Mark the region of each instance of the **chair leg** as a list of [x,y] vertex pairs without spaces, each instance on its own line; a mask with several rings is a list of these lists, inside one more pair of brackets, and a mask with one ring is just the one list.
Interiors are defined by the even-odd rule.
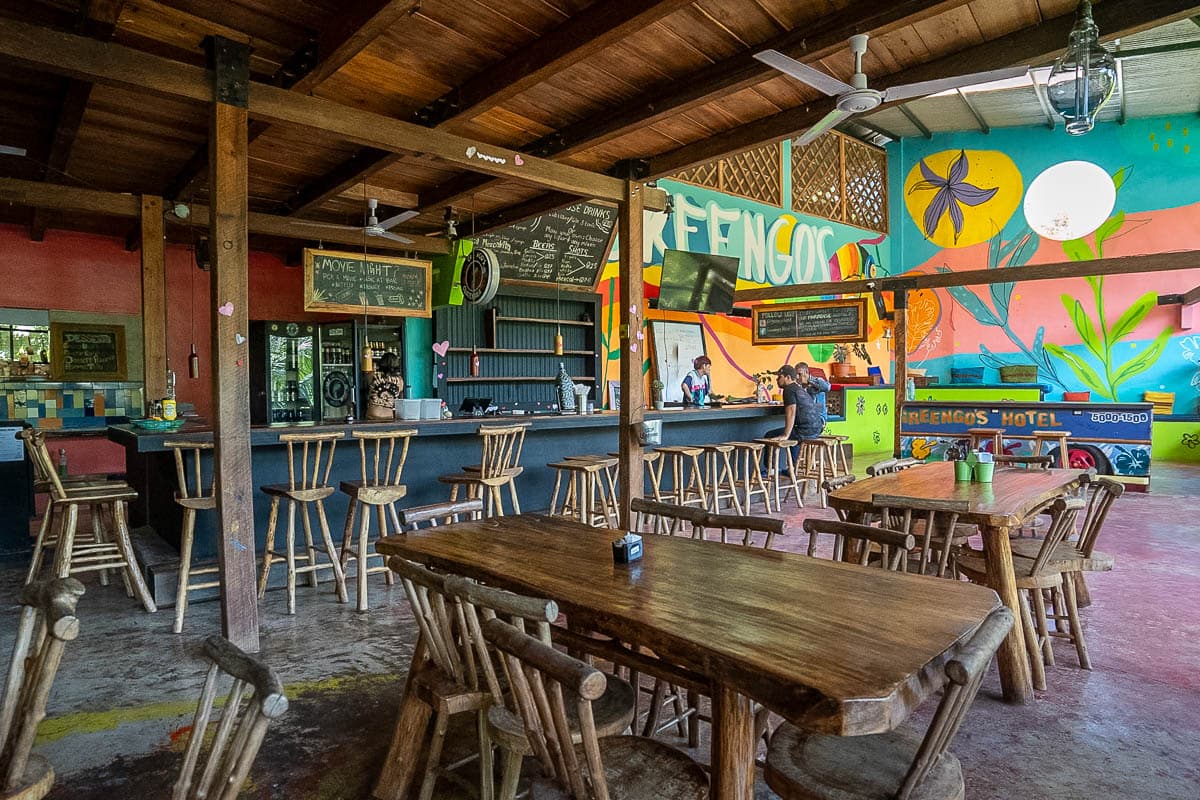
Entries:
[[1032,682],[1035,689],[1044,691],[1046,687],[1045,673],[1041,649],[1037,642],[1036,634],[1026,593],[1018,590],[1018,596],[1021,608],[1021,618],[1028,657],[1030,662],[1032,677]]
[[71,564],[71,556],[78,520],[78,504],[70,503],[67,507],[55,554],[54,573],[59,579],[69,577]]
[[294,553],[296,528],[295,523],[295,513],[297,501],[288,498],[288,525],[286,535],[287,585],[288,597],[288,613],[294,615],[295,611],[296,566]]
[[259,584],[258,596],[260,600],[264,598],[266,591],[276,544],[276,530],[278,519],[278,512],[280,499],[276,496],[272,496],[265,543],[265,548]]
[[508,481],[509,490],[511,497],[513,509],[513,513],[516,515],[522,514],[515,484],[515,478],[510,478]]
[[191,508],[184,508],[183,528],[181,538],[180,561],[176,599],[176,605],[173,632],[177,634],[181,633],[188,600],[188,587],[190,579],[191,559],[193,545],[196,510]]
[[366,567],[367,559],[367,543],[369,534],[370,520],[369,510],[364,508],[360,525],[357,544],[358,548],[357,563],[357,610],[361,612],[367,611],[369,607],[367,592],[368,594],[367,580],[368,572]]
[[687,721],[684,717],[686,710],[681,689],[677,686],[671,686],[670,690],[673,696],[673,704],[675,712],[677,732],[680,736],[684,736],[688,735],[688,728]]
[[1046,665],[1051,666],[1055,665],[1051,639],[1047,624],[1047,612],[1042,589],[1034,589],[1029,592],[1033,602],[1033,609],[1038,636],[1041,643],[1044,661]]
[[477,723],[480,759],[479,767],[480,773],[480,800],[493,800],[495,792],[494,777],[494,755],[493,746],[488,732],[487,709],[482,709],[477,714]]
[[307,555],[307,579],[310,586],[314,588],[319,587],[319,578],[318,571],[315,567],[317,563],[308,503],[302,502],[299,507],[305,541],[305,551]]
[[434,732],[429,746],[424,776],[420,790],[418,800],[431,800],[439,770],[442,750],[449,722],[449,714],[439,710],[436,716]]
[[[332,566],[335,582],[335,590],[339,603],[348,603],[348,595],[345,583],[345,575],[343,571],[332,539],[327,517],[322,500],[316,500],[317,517],[327,555]],[[359,570],[365,572],[366,566],[364,557],[359,563]],[[315,561],[310,561],[310,565],[315,565]],[[364,517],[368,516],[364,508]],[[312,574],[316,575],[316,569]]]
[[557,515],[559,495],[561,490],[562,476],[562,470],[555,470],[555,483],[548,512],[551,517]]
[[349,560],[354,557],[353,552],[354,547],[353,542],[356,516],[358,512],[358,500],[356,496],[351,495],[346,519],[343,530],[343,536],[340,551],[340,562],[344,571]]
[[27,584],[35,580],[40,569],[44,551],[46,546],[45,542],[48,535],[53,528],[55,516],[54,512],[55,506],[53,502],[49,502],[46,507],[36,540],[25,582]]
[[118,500],[111,505],[111,512],[114,518],[115,543],[120,551],[125,562],[125,571],[128,575],[137,597],[142,603],[147,612],[154,613],[157,609],[152,597],[137,565],[136,557],[131,543],[127,520],[127,508],[125,502]]
[[660,678],[655,678],[650,705],[642,733],[642,737],[653,737],[657,729],[662,707],[666,694],[666,683]]
[[1067,573],[1063,575],[1064,581],[1063,591],[1071,632],[1072,640],[1076,648],[1080,666],[1084,669],[1091,670],[1090,660],[1084,639],[1084,635],[1079,616],[1073,573]]
[[504,749],[502,759],[502,772],[501,785],[498,800],[515,800],[522,767],[523,757],[520,753]]
[[688,706],[692,711],[688,718],[687,723],[688,730],[687,735],[689,748],[695,748],[699,746],[699,731],[700,721],[698,709],[699,707],[699,694],[693,690],[688,690],[687,695],[687,702]]
[[1076,572],[1071,575],[1074,582],[1077,607],[1082,608],[1090,606],[1092,602],[1089,589],[1086,584],[1083,572]]

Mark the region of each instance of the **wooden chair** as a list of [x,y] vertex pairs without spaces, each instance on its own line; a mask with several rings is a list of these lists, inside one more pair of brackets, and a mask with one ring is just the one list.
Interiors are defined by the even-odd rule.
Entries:
[[[54,573],[59,578],[100,570],[102,579],[109,569],[120,570],[128,594],[135,594],[148,612],[156,612],[156,606],[137,564],[130,539],[127,512],[128,503],[137,498],[137,492],[126,484],[116,483],[67,489],[61,482],[52,462],[44,440],[34,436],[32,430],[27,429],[16,434],[21,438],[34,465],[36,478],[49,484],[52,508],[48,508],[39,535],[43,547],[51,518],[61,519],[61,530],[55,549]],[[82,506],[90,507],[94,537],[77,541],[79,511]]]
[[899,728],[886,733],[858,736],[809,735],[792,724],[782,724],[770,743],[765,772],[766,784],[785,800],[959,800],[965,796],[961,763],[948,749],[975,697],[993,654],[1012,626],[1014,617],[1006,607],[993,611],[967,642],[944,667],[947,681],[940,703],[924,738]]
[[[357,560],[357,611],[369,610],[367,579],[369,574],[384,573],[387,585],[393,585],[393,575],[381,553],[367,553],[370,542],[371,508],[375,510],[379,537],[387,536],[389,516],[396,531],[403,530],[396,512],[396,502],[406,496],[407,488],[401,481],[412,437],[417,435],[416,428],[379,431],[354,430],[351,435],[358,442],[360,459],[360,479],[340,482],[339,490],[350,497],[339,560],[341,569],[345,575],[350,560]],[[357,537],[354,532],[356,514],[363,505]],[[370,558],[380,558],[380,563],[374,567],[369,565]]]
[[[484,638],[502,652],[507,665],[515,706],[524,723],[527,739],[545,777],[532,783],[530,795],[533,800],[568,797],[586,800],[703,800],[709,796],[708,778],[702,767],[681,751],[649,738],[630,736],[601,736],[598,732],[592,703],[603,697],[609,676],[499,619],[491,619],[482,626]],[[567,703],[573,701],[579,723],[579,746],[568,724]]]
[[868,477],[874,477],[895,472],[898,459],[894,458],[888,458],[874,463],[867,466],[865,470]]
[[782,512],[783,501],[790,491],[799,509],[803,507],[803,480],[799,474],[797,462],[793,455],[793,449],[798,444],[794,440],[779,438],[761,438],[753,440],[764,445],[764,461],[767,472],[767,482],[775,500],[775,511]]
[[735,448],[735,465],[741,497],[741,506],[744,513],[751,514],[754,497],[760,495],[767,514],[772,513],[771,495],[763,475],[763,457],[767,446],[758,441],[745,442],[741,441],[728,442]]
[[75,615],[76,604],[86,590],[80,582],[72,578],[54,578],[28,583],[21,591],[19,601],[21,607],[12,656],[0,706],[0,797],[4,800],[40,800],[51,790],[55,776],[49,761],[31,752],[39,725],[44,718],[47,701],[67,642],[76,639],[79,633],[79,622]]
[[738,514],[743,513],[735,479],[735,471],[730,456],[734,451],[733,446],[728,444],[708,444],[703,446],[704,454],[704,482],[706,486],[708,510],[719,513],[722,505],[722,501],[729,500]]
[[411,507],[399,511],[399,527],[401,531],[418,531],[423,523],[429,527],[436,527],[440,524],[451,524],[459,522],[462,515],[469,515],[468,519],[479,519],[483,514],[484,503],[481,498],[461,500],[450,503],[433,504]]
[[701,538],[707,538],[709,531],[719,531],[720,543],[730,543],[730,533],[734,534],[733,543],[751,547],[755,542],[755,534],[763,534],[762,545],[764,549],[771,549],[776,536],[786,535],[786,525],[785,520],[769,517],[707,513],[701,520]]
[[[201,456],[204,451],[212,451],[214,444],[206,442],[176,441],[163,441],[163,447],[173,450],[178,484],[174,502],[183,508],[183,521],[180,545],[180,556],[173,633],[181,633],[190,591],[220,587],[219,567],[215,565],[198,567],[193,567],[191,563],[197,512],[201,510],[216,510],[217,502],[214,491],[215,475],[204,481],[201,466]],[[202,575],[215,577],[194,583],[191,578]]]
[[996,455],[993,460],[998,465],[1027,468],[1032,469],[1048,470],[1051,466],[1054,459],[1048,455],[1035,455],[1029,456],[1007,455]]
[[[822,483],[821,488],[826,496],[839,489],[856,481],[855,475],[848,474],[829,479]],[[818,536],[814,533],[810,533],[807,551],[807,555],[814,558],[818,541]],[[845,522],[849,521],[848,514],[845,510],[835,507],[835,512],[839,520]]]
[[479,465],[465,467],[461,473],[439,476],[439,482],[451,485],[450,502],[457,501],[460,487],[466,486],[469,499],[481,497],[485,500],[485,516],[504,516],[501,488],[508,486],[514,514],[521,514],[515,480],[523,471],[520,461],[525,435],[530,423],[512,425],[489,426],[481,425],[478,432],[482,442],[482,457]]
[[1004,428],[991,428],[980,427],[967,429],[970,450],[978,450],[984,445],[990,445],[990,448],[985,448],[995,455],[1004,454],[1003,440]]
[[906,457],[895,460],[894,471],[898,472],[918,466],[927,463],[922,459],[911,457]]
[[635,515],[635,529],[659,534],[684,535],[694,538],[702,538],[704,522],[707,515],[705,509],[649,500],[634,497],[631,501],[631,510]]
[[[222,637],[214,635],[203,641],[203,654],[211,662],[198,704],[180,774],[173,791],[172,800],[237,800],[271,721],[281,718],[289,706],[278,675],[264,663],[244,652]],[[222,674],[230,676],[233,680],[199,780],[195,783],[195,772],[199,763],[218,690],[218,681]]]
[[660,482],[663,473],[668,467],[671,479],[670,488],[659,488],[662,501],[682,506],[695,505],[706,509],[708,502],[701,459],[705,451],[700,446],[660,446],[657,450],[664,461],[659,470]]
[[[319,586],[319,571],[328,569],[333,572],[338,603],[348,602],[348,596],[340,560],[330,533],[324,502],[336,489],[328,483],[337,441],[346,438],[343,432],[303,434],[281,434],[278,440],[286,445],[288,462],[288,484],[262,485],[261,490],[272,498],[258,595],[260,599],[265,597],[273,559],[286,559],[288,602],[288,614],[294,614],[296,581],[299,574],[308,574],[311,587]],[[279,506],[282,501],[287,501],[288,517],[286,548],[282,553],[276,549],[276,531]],[[314,504],[328,561],[319,563],[314,545],[309,509]],[[305,539],[305,554],[297,556],[295,552],[295,518],[298,507],[301,514]],[[297,566],[297,561],[304,561],[304,566]]]
[[[878,556],[876,563],[887,571],[907,571],[909,554],[916,544],[915,538],[910,534],[864,525],[835,520],[822,520],[809,518],[804,521],[803,528],[810,536],[810,556],[814,555],[812,543],[819,534],[829,534],[835,537],[832,560],[856,563],[861,566],[868,566],[874,556]],[[874,551],[872,545],[877,546],[878,550]]]
[[1056,447],[1053,458],[1056,462],[1055,466],[1065,469],[1070,467],[1070,463],[1067,440],[1072,436],[1070,432],[1060,429],[1056,430],[1038,430],[1032,431],[1033,440],[1032,447],[1034,455],[1042,455],[1044,447],[1048,456],[1052,445]]
[[871,503],[880,514],[881,525],[885,528],[916,536],[919,543],[919,558],[909,564],[909,570],[928,575],[931,569],[939,577],[957,578],[954,567],[957,552],[965,546],[974,529],[967,526],[959,526],[958,517],[969,509],[968,501],[936,500],[892,495],[874,494]]
[[[1065,618],[1070,622],[1070,631],[1062,634],[1076,646],[1081,668],[1091,669],[1069,575],[1065,562],[1053,562],[1052,557],[1067,535],[1073,531],[1078,511],[1084,507],[1084,502],[1077,498],[1055,500],[1052,509],[1052,521],[1035,557],[1014,556],[1015,583],[1020,601],[1022,626],[1030,660],[1033,684],[1036,689],[1046,689],[1044,664],[1053,665],[1054,659],[1047,622],[1044,591],[1052,592],[1056,613],[1053,619],[1058,619],[1058,609],[1066,608]],[[958,560],[958,571],[973,582],[987,585],[986,561],[982,553],[963,553]]]

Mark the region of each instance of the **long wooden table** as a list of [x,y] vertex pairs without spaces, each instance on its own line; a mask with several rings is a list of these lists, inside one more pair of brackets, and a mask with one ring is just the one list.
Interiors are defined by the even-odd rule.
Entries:
[[[1000,602],[994,592],[983,587],[931,578],[889,573],[787,553],[647,534],[643,559],[631,565],[614,565],[611,547],[616,531],[592,529],[567,519],[525,515],[445,526],[379,540],[377,550],[519,592],[555,599],[573,624],[650,648],[661,658],[699,674],[710,683],[713,706],[713,799],[751,800],[753,789],[752,699],[807,729],[845,735],[890,731],[943,682],[940,667]],[[398,732],[374,796],[398,799],[396,775],[388,771],[420,744],[419,717],[406,714],[402,703]]]
[[[1015,580],[1009,534],[1031,514],[1079,485],[1087,473],[1066,469],[1036,470],[996,465],[992,483],[955,482],[952,462],[934,462],[898,472],[857,481],[832,493],[829,498],[830,505],[855,517],[872,511],[872,496],[876,494],[898,495],[927,499],[968,501],[968,512],[959,516],[959,523],[979,525],[984,544],[988,583],[1019,619],[1021,614]],[[1009,702],[1028,703],[1034,699],[1031,675],[1021,624],[1016,624],[998,651],[997,656],[1004,696]]]

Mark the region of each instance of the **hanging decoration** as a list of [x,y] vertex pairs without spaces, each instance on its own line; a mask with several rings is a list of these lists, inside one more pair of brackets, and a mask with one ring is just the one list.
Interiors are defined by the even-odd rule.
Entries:
[[1055,63],[1047,79],[1047,96],[1051,105],[1065,120],[1067,134],[1082,135],[1092,130],[1098,113],[1111,97],[1117,84],[1117,64],[1112,54],[1099,43],[1099,30],[1093,19],[1090,0],[1082,0],[1078,8],[1076,22],[1069,35],[1067,50]]

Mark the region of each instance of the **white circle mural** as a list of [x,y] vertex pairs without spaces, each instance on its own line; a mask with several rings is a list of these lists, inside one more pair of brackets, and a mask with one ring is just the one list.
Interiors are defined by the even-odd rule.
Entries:
[[1084,161],[1067,161],[1053,165],[1042,172],[1029,184],[1024,201],[1024,214],[1031,228],[1042,237],[1058,241],[1077,239],[1092,233],[1109,217],[1115,204],[1116,188],[1112,179],[1105,170],[1093,163]]

